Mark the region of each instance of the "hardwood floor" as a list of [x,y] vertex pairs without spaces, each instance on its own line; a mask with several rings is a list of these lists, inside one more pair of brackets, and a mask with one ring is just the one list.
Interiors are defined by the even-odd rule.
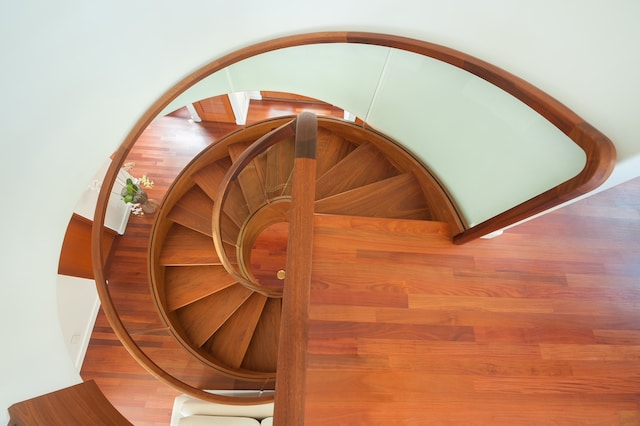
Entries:
[[[477,240],[462,246],[437,244],[425,256],[398,255],[391,259],[376,259],[372,253],[367,276],[357,283],[339,282],[339,270],[335,271],[336,279],[312,293],[310,359],[316,369],[315,388],[308,388],[308,424],[400,423],[411,424],[640,424],[640,178],[506,231],[502,236],[491,240]],[[175,391],[152,378],[125,352],[100,312],[81,373],[85,380],[94,379],[110,401],[135,425],[168,425]],[[153,216],[132,216],[125,235],[117,239],[108,279],[122,317],[131,329],[139,330],[136,339],[180,373],[198,380],[199,366],[172,365],[171,344],[152,305],[141,302],[148,295],[146,247]],[[218,123],[190,124],[183,110],[153,122],[130,154],[134,177],[146,174],[156,183],[149,195],[160,200],[175,176],[197,152],[237,126]],[[275,114],[296,113],[312,105],[264,101],[251,103],[249,122]],[[328,373],[345,367],[352,369],[333,383]],[[209,386],[244,386],[248,384],[211,381]],[[320,384],[341,392],[320,392]],[[341,116],[340,111],[330,110],[331,114]]]

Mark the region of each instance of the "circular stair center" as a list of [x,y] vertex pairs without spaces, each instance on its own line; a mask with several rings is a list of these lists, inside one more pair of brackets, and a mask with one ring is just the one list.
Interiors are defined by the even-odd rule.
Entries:
[[264,229],[258,236],[252,248],[250,256],[250,269],[253,276],[260,285],[274,290],[281,289],[284,284],[289,226],[288,222],[280,222],[271,225]]

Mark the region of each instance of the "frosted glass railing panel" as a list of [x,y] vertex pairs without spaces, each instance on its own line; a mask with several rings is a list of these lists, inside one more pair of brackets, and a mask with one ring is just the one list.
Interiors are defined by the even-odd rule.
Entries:
[[224,69],[211,75],[190,87],[179,95],[171,102],[166,106],[158,116],[163,116],[180,108],[188,104],[204,99],[233,92],[229,81],[227,69]]
[[381,46],[343,43],[330,43],[291,47],[260,54],[234,64],[204,79],[179,96],[165,111],[171,111],[182,105],[204,98],[231,92],[270,90],[294,93],[319,99],[356,114],[378,130],[395,139],[424,162],[444,185],[455,201],[468,226],[473,226],[509,209],[577,175],[585,165],[585,154],[574,142],[525,104],[493,85],[465,71],[443,62],[413,53]]
[[229,67],[229,73],[234,91],[259,90],[268,90],[295,93],[315,98],[340,107],[362,117],[366,115],[380,78],[388,52],[388,48],[376,46],[337,43],[339,44],[322,44],[292,47],[262,54],[242,61]]
[[522,102],[493,85],[463,70],[434,59],[398,50],[392,50],[374,101],[367,119],[368,123],[400,142],[425,162],[439,178],[456,201],[470,226],[478,224],[577,175],[584,166],[586,157],[583,151],[563,133]]

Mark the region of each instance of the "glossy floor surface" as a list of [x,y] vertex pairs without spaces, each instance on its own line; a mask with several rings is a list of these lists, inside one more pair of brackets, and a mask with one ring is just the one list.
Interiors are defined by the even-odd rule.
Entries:
[[[381,259],[370,249],[367,268],[358,281],[341,280],[338,268],[333,276],[313,285],[311,313],[310,369],[306,424],[391,424],[640,424],[640,178],[627,183],[506,231],[501,237],[456,246],[439,242],[417,256],[399,253]],[[82,371],[83,379],[94,379],[110,401],[135,425],[168,424],[175,391],[149,376],[123,349],[100,312]],[[149,196],[160,198],[177,173],[198,151],[236,126],[218,123],[194,124],[181,112],[156,121],[144,134],[130,155],[135,176],[146,174],[156,183]],[[153,216],[133,216],[125,234],[115,244],[109,282],[118,293],[117,308],[131,325],[140,324],[140,343],[161,353],[164,339],[152,333],[153,328],[162,326],[156,313],[137,302],[148,293],[146,258],[146,245]],[[251,104],[250,121],[269,116],[274,111],[305,109],[311,105],[262,101]],[[198,375],[197,368],[189,372],[182,366],[184,374]],[[339,381],[331,372],[344,370]]]

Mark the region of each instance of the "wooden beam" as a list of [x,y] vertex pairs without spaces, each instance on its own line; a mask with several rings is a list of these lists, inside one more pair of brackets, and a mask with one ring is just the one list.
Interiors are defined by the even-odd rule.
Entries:
[[311,274],[311,267],[313,236],[313,216],[316,170],[317,119],[315,115],[310,113],[303,113],[298,118],[296,128],[296,156],[294,164],[291,214],[284,289],[277,368],[274,419],[275,425],[304,425],[306,357],[308,336],[308,316]]

